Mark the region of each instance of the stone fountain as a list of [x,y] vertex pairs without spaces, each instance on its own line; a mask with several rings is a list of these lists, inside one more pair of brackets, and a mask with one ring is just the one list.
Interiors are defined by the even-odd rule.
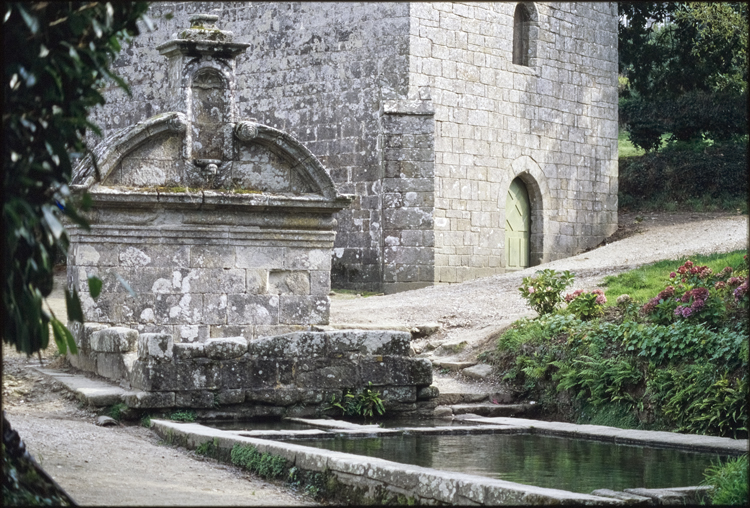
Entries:
[[[232,33],[216,28],[217,16],[195,15],[188,28],[157,48],[168,60],[168,83],[173,99],[169,110],[108,137],[76,168],[72,188],[77,193],[89,192],[94,204],[88,215],[90,230],[70,225],[71,250],[68,261],[68,286],[80,293],[86,324],[73,326],[80,353],[70,357],[72,365],[118,382],[130,391],[125,403],[136,408],[194,407],[199,408],[231,407],[243,414],[314,414],[331,398],[373,383],[393,410],[412,413],[436,396],[429,361],[410,358],[409,333],[382,331],[318,331],[329,322],[331,257],[336,225],[334,214],[350,204],[351,198],[338,193],[326,169],[309,150],[285,132],[239,117],[235,96],[235,60],[249,45],[232,41]],[[88,277],[98,276],[104,283],[97,300],[88,295]]]

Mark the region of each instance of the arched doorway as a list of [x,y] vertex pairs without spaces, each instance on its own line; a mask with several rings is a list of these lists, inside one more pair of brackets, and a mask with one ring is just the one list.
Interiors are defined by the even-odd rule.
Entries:
[[529,267],[529,249],[531,230],[531,209],[529,195],[525,185],[519,177],[511,181],[506,200],[505,219],[505,248],[506,270],[520,270]]

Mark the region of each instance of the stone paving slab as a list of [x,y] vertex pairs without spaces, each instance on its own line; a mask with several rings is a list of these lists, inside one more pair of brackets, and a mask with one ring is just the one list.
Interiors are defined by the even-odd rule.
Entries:
[[72,374],[57,370],[40,367],[31,367],[32,370],[48,378],[61,383],[80,400],[86,402],[90,405],[98,407],[102,407],[112,405],[123,402],[125,396],[133,393],[123,389],[118,386],[102,381],[91,379],[81,375]]
[[549,422],[519,418],[501,417],[479,417],[466,419],[478,423],[493,423],[505,425],[512,425],[524,427],[535,433],[547,434],[588,439],[595,439],[623,444],[635,444],[668,447],[705,452],[712,452],[736,455],[747,453],[748,447],[748,440],[741,440],[711,436],[682,434],[660,431],[633,430],[593,425],[582,425],[559,422]]
[[530,404],[459,404],[449,406],[452,410],[454,415],[459,415],[471,413],[487,417],[511,416],[512,415],[526,412],[535,409],[535,406]]

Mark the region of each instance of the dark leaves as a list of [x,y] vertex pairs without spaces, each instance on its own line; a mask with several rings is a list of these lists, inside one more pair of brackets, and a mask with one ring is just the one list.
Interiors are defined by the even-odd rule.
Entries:
[[[3,224],[4,230],[3,261],[3,340],[29,355],[48,346],[50,323],[60,351],[76,351],[72,336],[59,320],[50,318],[42,309],[43,300],[52,290],[54,252],[68,252],[68,238],[60,218],[61,212],[79,226],[88,227],[86,220],[78,214],[76,204],[79,199],[68,194],[67,187],[72,175],[70,152],[88,153],[83,139],[88,129],[98,132],[98,128],[87,120],[88,109],[105,101],[98,91],[109,74],[108,68],[121,48],[119,41],[138,34],[137,21],[147,8],[147,3],[44,2],[44,3],[4,3],[3,43],[7,79],[4,88],[3,126]],[[66,292],[69,320],[83,322],[83,314],[78,293]],[[89,279],[90,292],[98,294],[101,290],[101,280]],[[90,207],[90,196],[82,199],[84,211]]]

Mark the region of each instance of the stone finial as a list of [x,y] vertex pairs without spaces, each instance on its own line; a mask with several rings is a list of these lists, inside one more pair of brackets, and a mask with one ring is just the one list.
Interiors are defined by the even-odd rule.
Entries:
[[190,21],[191,25],[189,29],[182,31],[179,35],[179,39],[195,41],[204,41],[223,42],[228,43],[232,41],[233,37],[233,33],[229,31],[223,31],[216,27],[219,15],[200,14],[196,14],[190,17]]
[[197,29],[206,28],[204,29],[216,28],[216,23],[219,19],[218,15],[200,14],[194,14],[189,19],[191,24],[191,28]]

